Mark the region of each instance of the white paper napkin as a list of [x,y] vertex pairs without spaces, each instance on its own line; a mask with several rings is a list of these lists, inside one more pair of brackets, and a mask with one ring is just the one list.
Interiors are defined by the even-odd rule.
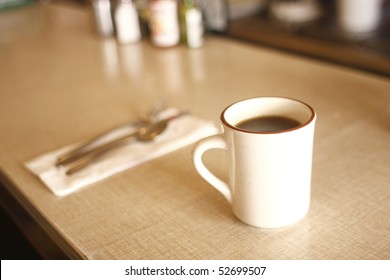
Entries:
[[[61,196],[67,195],[88,185],[135,166],[181,148],[197,141],[205,137],[220,132],[214,122],[204,120],[194,116],[187,114],[174,119],[170,121],[165,131],[157,138],[151,142],[133,142],[109,152],[103,157],[76,173],[71,175],[65,175],[67,167],[56,167],[55,163],[58,156],[75,147],[75,145],[70,145],[42,155],[25,163],[25,166],[32,172],[39,177],[44,184],[56,195]],[[118,129],[105,137],[104,141],[109,141],[116,138],[121,135],[133,132],[135,128],[130,126]],[[177,113],[177,110],[171,108],[162,112],[158,118],[164,118]]]

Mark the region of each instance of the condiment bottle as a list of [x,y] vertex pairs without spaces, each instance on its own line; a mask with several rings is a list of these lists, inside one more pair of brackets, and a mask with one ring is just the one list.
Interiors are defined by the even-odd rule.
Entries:
[[204,9],[206,28],[211,31],[218,32],[222,33],[227,31],[228,27],[229,18],[228,5],[227,0],[203,0],[204,4]]
[[140,25],[137,10],[132,0],[119,0],[114,13],[116,32],[117,38],[119,43],[125,44],[132,43],[139,41],[141,38]]
[[203,16],[201,10],[198,6],[195,0],[181,0],[180,5],[180,17],[181,33],[182,41],[190,48],[197,48],[202,46],[204,41],[204,32]]
[[106,37],[110,36],[114,34],[114,27],[112,19],[111,8],[111,4],[110,0],[93,0],[92,3],[95,18],[97,30],[100,36],[105,37]]
[[149,0],[149,24],[151,36],[151,40],[154,45],[160,47],[170,47],[178,44],[180,39],[180,32],[178,18],[178,5],[177,1],[173,0]]

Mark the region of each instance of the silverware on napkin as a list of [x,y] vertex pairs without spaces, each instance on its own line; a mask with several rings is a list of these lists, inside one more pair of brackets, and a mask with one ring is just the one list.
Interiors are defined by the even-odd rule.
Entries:
[[79,171],[87,166],[108,152],[114,149],[122,146],[129,143],[130,140],[134,141],[147,142],[151,141],[158,137],[162,133],[164,132],[167,127],[169,122],[188,113],[186,112],[180,112],[170,117],[166,118],[150,123],[145,123],[141,125],[133,132],[129,134],[113,140],[99,146],[90,149],[84,152],[79,153],[75,156],[68,159],[67,163],[72,165],[66,170],[66,175],[71,175]]
[[161,111],[165,109],[164,103],[158,102],[148,113],[140,115],[137,120],[132,121],[124,124],[108,131],[102,133],[90,139],[73,149],[59,156],[58,157],[55,163],[56,166],[62,166],[70,163],[82,157],[84,153],[88,152],[88,150],[94,148],[95,145],[104,138],[111,133],[122,128],[131,127],[138,129],[144,125],[152,123],[156,121],[156,117]]

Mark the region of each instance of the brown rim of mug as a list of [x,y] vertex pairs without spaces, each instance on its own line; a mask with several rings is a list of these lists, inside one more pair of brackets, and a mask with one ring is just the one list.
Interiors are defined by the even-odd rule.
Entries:
[[[232,129],[238,131],[254,134],[275,134],[284,133],[297,130],[308,125],[315,119],[316,115],[315,111],[314,110],[311,106],[304,102],[293,98],[277,96],[264,96],[262,97],[254,97],[241,100],[233,103],[227,107],[223,110],[220,117],[223,124]],[[253,131],[242,129],[228,123],[225,118],[224,116],[226,111],[234,105],[244,101],[255,99],[260,99],[262,98],[270,98],[285,99],[301,103],[305,106],[310,109],[311,113],[311,117],[305,122],[301,124],[300,125],[290,129],[282,130],[269,132],[265,131],[263,132]]]

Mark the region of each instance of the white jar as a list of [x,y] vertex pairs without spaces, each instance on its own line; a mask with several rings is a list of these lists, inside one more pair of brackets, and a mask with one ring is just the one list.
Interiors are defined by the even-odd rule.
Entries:
[[338,0],[337,4],[338,14],[338,20],[341,28],[346,31],[356,33],[369,32],[375,30],[378,26],[380,19],[381,6],[382,2],[381,0]]
[[138,13],[134,4],[132,0],[120,0],[115,10],[115,15],[116,33],[119,43],[124,44],[133,43],[139,41],[141,38],[140,26],[139,22]]

